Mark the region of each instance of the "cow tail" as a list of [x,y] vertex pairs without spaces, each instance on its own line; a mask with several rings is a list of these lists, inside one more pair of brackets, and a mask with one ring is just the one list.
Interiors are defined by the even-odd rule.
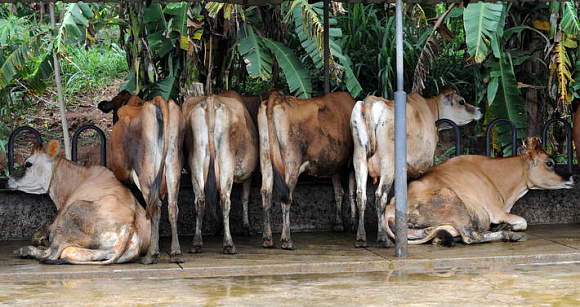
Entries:
[[376,150],[376,137],[372,119],[372,103],[373,103],[372,99],[367,98],[364,102],[361,107],[362,116],[364,119],[365,124],[367,133],[369,138],[369,148],[367,154],[367,158],[373,156]]
[[147,218],[152,218],[157,209],[163,179],[165,164],[165,158],[167,154],[168,146],[168,138],[169,112],[167,103],[156,103],[154,104],[157,124],[157,144],[158,148],[163,148],[163,152],[160,158],[159,166],[155,171],[155,178],[153,183],[150,188],[146,201],[147,201]]
[[273,177],[274,189],[276,198],[279,198],[282,203],[286,203],[286,204],[290,203],[290,189],[285,180],[282,176],[280,172],[275,165],[272,165],[273,173]]
[[209,204],[212,214],[218,215],[214,213],[217,207],[216,205],[217,201],[217,180],[215,170],[215,156],[216,154],[214,138],[215,116],[216,106],[219,102],[215,101],[214,96],[208,96],[206,100],[207,102],[206,122],[208,125],[208,144],[209,148],[208,153],[210,156],[209,166],[206,181],[204,188],[206,207],[206,212]]

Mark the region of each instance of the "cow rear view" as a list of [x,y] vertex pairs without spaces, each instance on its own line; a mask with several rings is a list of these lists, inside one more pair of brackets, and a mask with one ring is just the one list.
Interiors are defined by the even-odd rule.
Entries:
[[53,140],[48,143],[44,149],[39,143],[34,148],[31,156],[25,161],[24,165],[10,176],[8,186],[27,193],[38,194],[48,193],[58,209],[58,214],[49,229],[49,247],[45,250],[39,247],[27,246],[15,251],[16,255],[23,257],[34,257],[44,263],[58,264],[62,263],[79,264],[109,264],[133,261],[147,250],[150,242],[150,222],[146,217],[145,211],[138,203],[129,190],[118,181],[110,170],[100,166],[84,166],[68,160],[58,155],[59,143]]
[[137,96],[122,92],[109,102],[104,101],[99,104],[99,108],[104,111],[109,111],[111,107],[118,116],[118,120],[114,126],[110,138],[109,160],[111,169],[119,180],[127,184],[134,183],[142,193],[146,203],[148,216],[152,220],[151,235],[151,243],[147,254],[141,261],[146,264],[156,263],[159,253],[159,229],[161,202],[160,198],[168,197],[169,216],[172,232],[172,238],[170,258],[170,262],[184,262],[178,239],[177,226],[178,207],[177,202],[182,164],[182,151],[184,127],[184,120],[179,108],[172,100],[167,101],[161,97],[156,97],[150,101],[145,101]]
[[258,165],[258,143],[257,132],[251,118],[242,101],[227,97],[209,95],[211,96],[189,98],[183,105],[183,110],[186,120],[186,145],[195,199],[196,217],[196,226],[191,253],[200,253],[203,245],[202,234],[202,225],[206,204],[215,205],[216,191],[219,196],[223,217],[224,236],[223,243],[223,252],[228,255],[237,253],[230,233],[229,216],[231,205],[230,197],[233,183],[243,183],[243,191],[242,202],[244,209],[244,227],[249,230],[248,206],[251,183],[251,177]]

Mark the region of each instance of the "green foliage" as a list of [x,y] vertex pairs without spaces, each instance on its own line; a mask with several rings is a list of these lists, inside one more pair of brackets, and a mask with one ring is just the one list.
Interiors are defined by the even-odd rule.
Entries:
[[273,53],[275,55],[278,62],[287,79],[290,91],[295,95],[302,98],[309,98],[312,91],[310,76],[308,71],[302,67],[299,59],[295,55],[292,50],[286,47],[281,43],[266,38],[262,38],[264,43]]
[[487,55],[489,50],[490,41],[492,41],[496,35],[502,35],[503,24],[502,22],[505,18],[504,9],[504,5],[500,3],[494,4],[495,3],[477,2],[468,6],[464,11],[464,22],[466,38],[466,42],[469,52],[476,63],[481,63]]
[[255,32],[252,26],[248,26],[246,31],[242,31],[242,33],[247,35],[238,41],[237,44],[238,51],[243,57],[245,61],[248,74],[254,78],[259,78],[262,80],[266,80],[271,77],[272,65],[272,58],[267,51],[261,38]]

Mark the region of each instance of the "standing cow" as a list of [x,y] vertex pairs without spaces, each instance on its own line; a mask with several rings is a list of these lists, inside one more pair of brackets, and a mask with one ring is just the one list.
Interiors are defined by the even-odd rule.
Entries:
[[159,253],[159,229],[161,202],[159,197],[164,198],[168,194],[169,217],[172,230],[172,238],[170,258],[170,262],[184,262],[178,238],[177,225],[178,206],[177,201],[182,165],[182,151],[184,127],[184,120],[179,107],[172,100],[167,101],[161,97],[156,97],[150,101],[145,101],[135,95],[131,95],[124,91],[110,101],[102,101],[98,107],[105,112],[112,110],[117,113],[118,119],[113,128],[110,138],[110,155],[109,159],[111,168],[117,178],[124,183],[134,183],[142,193],[146,203],[148,216],[152,220],[151,235],[151,242],[147,255],[141,261],[146,264],[156,263]]
[[99,166],[83,166],[58,155],[59,149],[59,141],[51,140],[44,149],[40,144],[36,144],[30,157],[26,159],[24,165],[9,177],[8,187],[28,193],[35,194],[48,193],[59,211],[55,220],[49,228],[49,246],[46,250],[31,246],[21,248],[14,253],[22,257],[34,257],[44,263],[58,264],[62,263],[79,264],[110,264],[132,261],[146,252],[150,242],[151,225],[144,210],[135,199],[130,191],[118,181],[109,169]]
[[233,183],[243,183],[243,193],[242,200],[244,212],[244,227],[249,230],[248,207],[252,174],[256,171],[258,164],[258,139],[257,132],[249,113],[241,100],[229,97],[209,95],[211,96],[189,98],[183,105],[183,111],[186,121],[186,145],[192,181],[193,192],[195,196],[196,220],[196,228],[191,253],[200,253],[203,245],[202,236],[202,223],[204,215],[206,202],[210,204],[214,203],[216,188],[219,193],[222,212],[224,229],[223,254],[237,254],[230,232],[229,217],[231,202],[230,197]]
[[[357,102],[351,116],[352,134],[354,141],[354,152],[353,159],[356,181],[356,200],[359,219],[355,247],[366,247],[366,233],[364,225],[364,214],[366,206],[366,189],[367,177],[371,176],[375,181],[379,178],[379,184],[375,193],[375,202],[378,219],[378,242],[380,246],[387,247],[390,243],[387,238],[384,214],[388,195],[394,179],[394,102],[376,96],[369,96],[363,101]],[[465,125],[474,120],[479,120],[482,116],[480,109],[471,105],[449,87],[445,87],[437,96],[425,99],[421,95],[414,93],[407,95],[407,167],[409,178],[417,177],[432,167],[434,154],[438,140],[437,129],[435,122],[440,119],[450,119],[460,126]],[[355,211],[353,207],[351,218],[354,218]]]
[[356,101],[346,92],[329,93],[319,98],[301,99],[284,95],[278,92],[272,92],[267,101],[262,102],[258,114],[258,121],[260,140],[260,162],[262,174],[262,194],[264,210],[263,247],[272,247],[273,243],[270,222],[271,197],[274,183],[281,188],[283,227],[281,238],[283,249],[295,249],[290,233],[290,208],[292,201],[292,194],[300,174],[305,172],[311,175],[321,177],[332,177],[337,208],[335,224],[342,224],[340,211],[343,194],[339,171],[345,168],[352,158],[353,143],[349,122],[349,117]]
[[[504,158],[489,158],[484,156],[466,155],[455,157],[431,169],[420,178],[409,183],[407,200],[408,238],[410,244],[421,244],[437,238],[444,246],[454,246],[454,237],[459,237],[466,244],[479,243],[500,240],[518,241],[523,235],[509,231],[489,232],[491,224],[507,224],[515,231],[524,231],[528,227],[525,218],[509,213],[516,201],[522,197],[531,189],[570,189],[574,187],[574,180],[568,171],[555,171],[555,160],[547,154],[544,147],[538,138],[528,138],[520,151],[520,155]],[[395,212],[395,200],[392,199],[384,214],[389,226],[386,230],[389,236],[394,240]]]

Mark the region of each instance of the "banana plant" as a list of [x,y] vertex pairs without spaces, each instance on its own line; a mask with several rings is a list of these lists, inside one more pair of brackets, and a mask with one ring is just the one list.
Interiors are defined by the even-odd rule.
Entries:
[[579,98],[580,82],[578,78],[580,77],[580,50],[579,46],[580,24],[578,11],[573,1],[568,1],[561,4],[555,1],[552,6],[552,10],[557,13],[561,11],[562,17],[560,21],[556,20],[551,20],[551,28],[553,32],[554,46],[550,58],[550,66],[549,89],[556,88],[556,91],[549,91],[551,98],[557,101],[558,109],[565,110],[564,106],[571,103],[574,98]]

